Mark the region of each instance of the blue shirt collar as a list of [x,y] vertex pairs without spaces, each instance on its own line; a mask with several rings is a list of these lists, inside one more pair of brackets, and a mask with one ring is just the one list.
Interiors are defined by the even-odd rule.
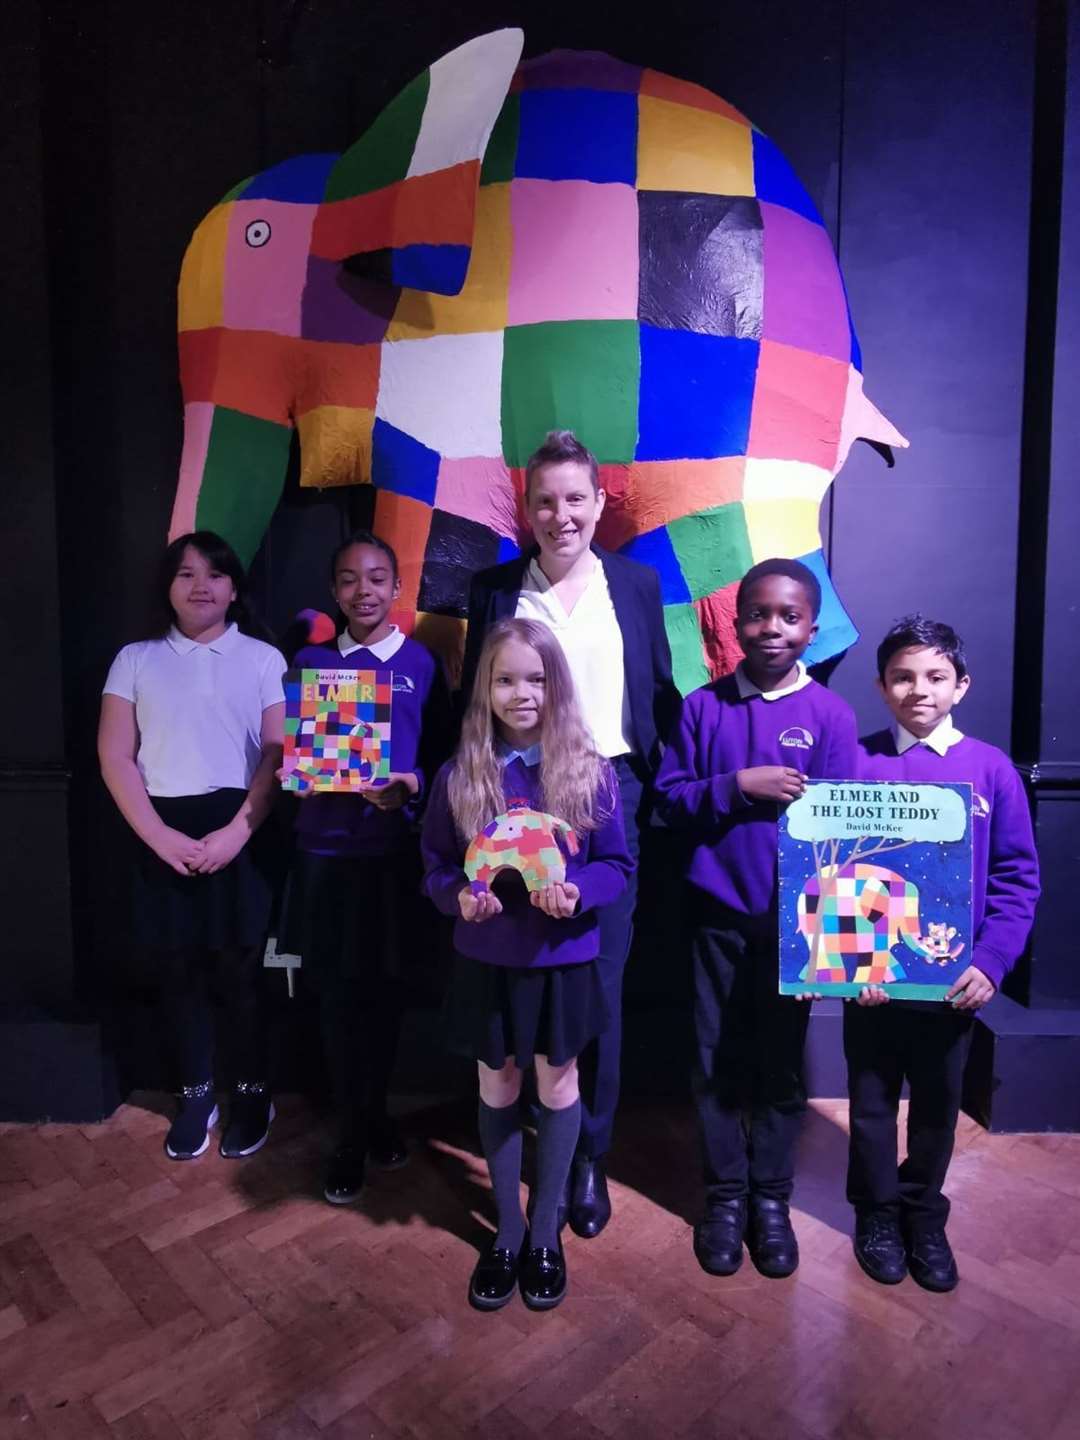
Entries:
[[504,768],[518,758],[525,765],[530,768],[540,765],[542,752],[540,741],[524,750],[513,748],[501,739],[497,739],[496,744],[497,755]]

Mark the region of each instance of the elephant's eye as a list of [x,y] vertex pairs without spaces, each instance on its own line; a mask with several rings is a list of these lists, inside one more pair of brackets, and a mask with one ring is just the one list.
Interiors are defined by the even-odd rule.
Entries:
[[254,248],[263,247],[269,240],[271,236],[271,228],[268,221],[259,219],[251,222],[247,225],[245,233],[246,244]]

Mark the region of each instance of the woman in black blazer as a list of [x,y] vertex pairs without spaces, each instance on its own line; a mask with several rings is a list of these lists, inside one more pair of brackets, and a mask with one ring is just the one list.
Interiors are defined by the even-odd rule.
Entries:
[[[638,821],[644,793],[658,765],[660,745],[677,715],[679,696],[673,681],[658,575],[649,567],[595,546],[593,537],[605,500],[595,459],[569,431],[552,431],[526,468],[526,509],[537,545],[522,557],[478,573],[471,584],[461,694],[469,699],[485,632],[498,620],[522,614],[550,625],[560,638],[598,748],[610,758],[619,780],[627,839],[634,858],[638,856]],[[611,1215],[603,1158],[610,1145],[619,1091],[622,979],[631,941],[637,887],[636,873],[621,900],[601,910],[599,971],[611,1017],[610,1028],[579,1058],[583,1125],[569,1185],[569,1219],[574,1232],[587,1239],[600,1233]]]

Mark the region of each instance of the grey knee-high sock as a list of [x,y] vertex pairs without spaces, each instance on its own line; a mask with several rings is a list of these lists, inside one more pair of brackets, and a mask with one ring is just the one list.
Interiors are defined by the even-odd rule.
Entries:
[[492,1183],[498,1219],[497,1246],[517,1252],[521,1247],[526,1227],[520,1201],[522,1150],[522,1134],[518,1101],[501,1108],[489,1107],[481,1098],[479,1102],[479,1132]]
[[558,1205],[564,1191],[580,1130],[581,1118],[581,1100],[576,1100],[572,1105],[553,1111],[540,1102],[537,1130],[537,1181],[531,1225],[530,1247],[558,1248]]

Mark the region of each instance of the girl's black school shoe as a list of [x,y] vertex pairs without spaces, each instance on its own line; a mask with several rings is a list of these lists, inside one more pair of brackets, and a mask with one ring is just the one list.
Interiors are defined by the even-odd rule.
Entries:
[[256,1153],[267,1142],[275,1111],[265,1085],[257,1082],[241,1082],[236,1086],[230,1108],[228,1124],[220,1144],[220,1154],[226,1158],[242,1158]]
[[517,1252],[507,1248],[497,1247],[493,1241],[479,1259],[470,1280],[468,1296],[470,1305],[479,1310],[488,1311],[500,1309],[509,1302],[518,1286],[519,1271],[524,1250]]
[[165,1138],[164,1147],[166,1155],[171,1159],[179,1161],[191,1160],[203,1154],[209,1146],[209,1131],[217,1123],[219,1116],[211,1080],[196,1085],[183,1087],[178,1112]]
[[327,1168],[324,1186],[324,1197],[330,1204],[345,1205],[355,1202],[361,1194],[365,1178],[365,1153],[363,1148],[355,1146],[342,1146],[331,1156]]
[[561,1239],[557,1251],[545,1247],[529,1248],[525,1250],[520,1273],[520,1288],[524,1302],[529,1309],[545,1310],[557,1307],[565,1297],[567,1286],[567,1274]]

